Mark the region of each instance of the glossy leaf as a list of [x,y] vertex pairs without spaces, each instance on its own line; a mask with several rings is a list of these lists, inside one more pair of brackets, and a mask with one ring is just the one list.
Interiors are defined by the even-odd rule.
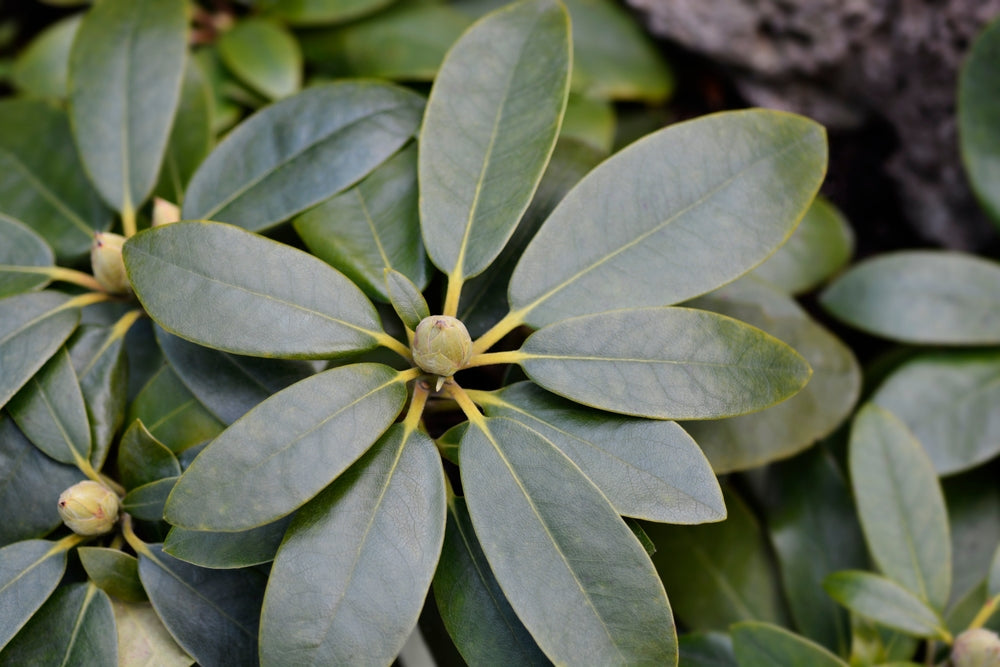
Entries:
[[881,255],[854,266],[826,289],[821,296],[822,305],[836,317],[850,325],[875,335],[907,343],[961,345],[1000,344],[1000,265],[992,261],[956,252],[936,251],[907,251]]
[[448,633],[465,660],[470,664],[546,665],[550,664],[514,612],[497,582],[476,535],[464,498],[449,495],[447,525],[441,557],[433,582],[434,597],[442,620]]
[[54,253],[43,238],[21,222],[5,216],[0,211],[0,298],[41,288],[49,283],[51,277],[44,271],[55,264]]
[[298,44],[292,34],[280,24],[265,18],[249,18],[238,22],[220,37],[217,46],[222,61],[240,80],[273,101],[288,96],[300,90],[302,77],[302,54]]
[[121,509],[137,519],[148,521],[162,521],[164,514],[164,507],[168,497],[178,480],[176,476],[156,480],[131,489],[121,500]]
[[20,53],[16,58],[11,73],[11,81],[17,89],[32,96],[64,99],[67,95],[68,64],[71,45],[75,37],[82,18],[82,13],[66,17],[53,23],[39,33]]
[[[272,568],[261,620],[261,660],[266,663],[298,662],[316,664],[384,665],[392,662],[414,627],[438,561],[445,529],[444,477],[434,444],[427,436],[398,425],[389,430],[369,452],[319,496],[299,511],[282,544]],[[315,573],[310,577],[302,577],[303,572]]]
[[644,549],[600,491],[583,476],[577,467],[538,433],[509,419],[487,419],[481,427],[470,427],[462,441],[461,474],[469,511],[483,550],[509,602],[547,656],[556,663],[638,663],[677,664],[676,634],[669,604]]
[[537,327],[569,317],[616,308],[666,305],[681,302],[730,282],[766,259],[790,235],[811,202],[826,170],[826,141],[822,127],[802,117],[772,111],[754,110],[716,114],[671,126],[630,145],[595,169],[566,196],[532,240],[510,279],[510,305],[527,323]]
[[809,665],[813,667],[847,667],[847,663],[818,644],[773,624],[756,622],[744,622],[734,625],[731,631],[734,654],[741,667],[792,667],[798,665]]
[[703,633],[688,633],[679,637],[680,663],[686,667],[739,667],[734,654],[731,638],[727,634],[719,632],[707,632]]
[[995,66],[1000,54],[1000,22],[994,20],[975,40],[962,68],[959,79],[957,100],[959,137],[962,156],[972,188],[988,213],[1000,226],[1000,126],[996,121],[998,107],[1000,100],[1000,75]]
[[370,297],[384,302],[389,300],[385,285],[384,270],[389,269],[401,272],[422,290],[429,282],[432,267],[427,260],[420,235],[417,196],[416,145],[412,144],[375,170],[356,186],[303,213],[293,221],[296,231],[313,254],[343,272]]
[[104,0],[86,13],[74,40],[69,63],[70,106],[75,140],[88,173],[106,202],[121,212],[134,210],[147,198],[155,185],[178,103],[186,55],[187,15],[185,4],[179,0],[148,0],[138,3],[127,0]]
[[948,601],[951,585],[951,555],[947,514],[943,498],[933,466],[918,442],[893,414],[869,402],[857,413],[851,433],[849,457],[850,474],[862,526],[871,555],[881,571],[937,610],[941,610]]
[[195,460],[178,482],[167,506],[167,521],[192,530],[236,532],[264,525],[286,515],[316,495],[365,452],[396,418],[405,400],[407,392],[396,371],[378,364],[355,364],[326,371],[299,382],[267,399],[213,441]]
[[480,273],[498,256],[527,207],[554,148],[568,92],[570,49],[568,17],[562,4],[549,0],[525,0],[495,12],[473,25],[450,50],[434,82],[420,134],[420,215],[427,252],[435,265],[457,281]]
[[250,566],[269,562],[273,560],[292,518],[288,516],[260,527],[240,532],[202,532],[173,527],[168,534],[164,543],[164,550],[171,555],[190,563],[204,567],[218,569],[226,569]]
[[122,425],[127,397],[127,361],[125,356],[124,333],[119,327],[84,326],[77,331],[67,344],[86,404],[91,431],[91,461],[97,469],[101,468],[110,448],[115,434]]
[[87,546],[78,548],[77,552],[90,580],[103,591],[118,599],[129,602],[145,602],[147,598],[138,575],[138,559],[117,549]]
[[114,665],[118,663],[117,645],[113,613],[109,597],[94,585],[81,583],[59,588],[0,654],[0,663],[14,665]]
[[374,12],[392,3],[394,0],[266,0],[260,3],[268,12],[281,18],[292,25],[300,25],[304,26],[343,22]]
[[40,100],[5,100],[0,105],[0,171],[4,176],[0,183],[0,216],[18,221],[38,232],[49,243],[60,260],[76,260],[89,251],[96,230],[105,230],[112,218],[87,178],[74,144],[66,114],[54,105]]
[[985,462],[1000,453],[1000,373],[1000,351],[968,352],[926,353],[911,359],[895,370],[880,386],[871,400],[898,416],[926,450],[939,474],[952,474]]
[[408,90],[378,82],[345,82],[313,87],[264,109],[241,124],[208,156],[191,179],[183,208],[183,218],[228,221],[254,231],[267,229],[322,201],[359,181],[394,153],[414,135],[421,118],[423,99]]
[[683,308],[643,308],[614,311],[568,319],[545,327],[528,337],[516,358],[532,380],[552,392],[593,407],[632,415],[666,419],[699,419],[738,415],[759,410],[785,399],[800,390],[810,378],[810,367],[794,350],[772,336],[736,320],[709,312]]
[[181,649],[170,635],[150,604],[126,603],[111,599],[117,630],[119,659],[121,664],[137,667],[188,667],[195,662]]
[[183,202],[185,189],[194,172],[208,153],[213,141],[212,125],[214,109],[208,79],[195,58],[189,58],[185,66],[180,98],[165,152],[155,192],[159,196],[179,205]]
[[43,540],[27,540],[0,548],[0,648],[4,647],[45,602],[58,584],[66,567],[66,550],[60,544]]
[[430,316],[429,306],[418,288],[403,274],[394,270],[387,270],[385,273],[386,293],[394,310],[404,325],[410,330],[414,330],[420,321]]
[[33,444],[50,457],[62,463],[71,464],[88,460],[91,452],[91,433],[83,395],[68,353],[63,347],[28,382],[8,404],[7,410],[18,426]]
[[538,432],[576,464],[605,495],[619,514],[667,523],[690,524],[723,520],[726,512],[718,482],[697,443],[675,423],[621,417],[587,409],[543,391],[531,383],[524,382],[509,386],[493,394],[484,394],[481,401],[488,416],[510,418]]
[[4,406],[59,349],[76,327],[80,317],[80,310],[66,306],[69,296],[53,291],[44,291],[13,296],[0,300],[0,407]]
[[934,638],[943,636],[944,625],[938,614],[921,599],[892,579],[863,571],[844,571],[830,575],[823,585],[831,596],[852,611],[880,624],[914,636]]
[[120,480],[126,489],[132,489],[168,477],[175,477],[181,474],[180,465],[170,449],[160,442],[149,432],[141,421],[135,420],[125,431],[119,444],[117,467]]
[[141,420],[155,438],[176,453],[215,437],[224,429],[224,425],[211,414],[184,385],[169,364],[164,364],[129,405],[125,423]]
[[340,273],[303,252],[230,225],[187,221],[141,232],[126,243],[124,255],[130,281],[145,309],[165,329],[194,342],[228,352],[270,357],[320,358],[374,347],[381,329],[377,313],[362,292]]
[[139,572],[141,580],[160,619],[180,646],[204,666],[257,664],[257,634],[265,577],[253,569],[229,570],[209,570],[185,563],[164,553],[160,545],[148,545],[147,552],[139,555]]

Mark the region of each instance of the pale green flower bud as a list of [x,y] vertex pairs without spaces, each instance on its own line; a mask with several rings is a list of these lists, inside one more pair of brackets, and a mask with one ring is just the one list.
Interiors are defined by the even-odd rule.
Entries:
[[1000,637],[992,631],[982,628],[968,630],[958,635],[952,647],[951,658],[954,667],[997,667],[1000,663]]
[[97,232],[91,248],[91,260],[94,277],[107,292],[113,294],[127,294],[131,292],[131,288],[127,278],[122,255],[122,247],[127,238],[120,235],[108,232]]
[[154,197],[153,204],[151,226],[156,227],[179,221],[181,217],[181,213],[180,209],[177,205],[159,197]]
[[97,481],[86,480],[69,487],[59,496],[58,511],[65,525],[78,534],[87,536],[104,534],[112,530],[118,517],[119,505],[118,495]]
[[414,362],[424,371],[442,377],[449,377],[466,365],[471,358],[472,350],[472,340],[464,324],[456,318],[447,316],[431,316],[420,321],[416,329],[411,349]]

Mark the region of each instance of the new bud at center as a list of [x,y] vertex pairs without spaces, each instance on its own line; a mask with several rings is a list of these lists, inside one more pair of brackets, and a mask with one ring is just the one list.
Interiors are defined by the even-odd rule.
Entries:
[[442,377],[449,377],[462,368],[469,362],[472,352],[472,340],[464,324],[458,319],[448,316],[433,316],[422,319],[416,328],[411,350],[414,362],[424,371]]

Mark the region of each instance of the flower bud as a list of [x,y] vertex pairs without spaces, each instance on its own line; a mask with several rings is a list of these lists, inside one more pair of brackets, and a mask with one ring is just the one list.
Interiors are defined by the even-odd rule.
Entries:
[[97,232],[91,248],[91,260],[94,277],[107,292],[113,294],[127,294],[131,292],[131,288],[126,276],[125,268],[122,256],[122,247],[127,238],[120,235],[108,232]]
[[96,481],[86,480],[69,487],[59,496],[58,511],[65,525],[79,535],[97,535],[107,533],[113,528],[118,516],[119,506],[118,496],[112,491]]
[[447,316],[432,316],[422,319],[416,328],[411,350],[414,362],[423,370],[429,373],[443,377],[450,377],[468,363],[472,353],[472,343],[471,338],[464,324],[456,318]]
[[181,217],[181,213],[180,209],[177,205],[159,197],[154,197],[153,204],[151,226],[156,227],[179,221]]
[[958,635],[952,647],[951,658],[954,667],[995,667],[1000,664],[1000,637],[992,631],[982,628],[978,628],[965,631]]

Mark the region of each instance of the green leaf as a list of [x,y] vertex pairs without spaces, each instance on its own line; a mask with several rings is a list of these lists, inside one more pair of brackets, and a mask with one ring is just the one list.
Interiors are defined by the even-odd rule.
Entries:
[[164,550],[171,555],[193,564],[208,568],[225,569],[244,567],[272,562],[293,516],[291,515],[272,523],[243,532],[209,532],[195,531],[174,527],[169,532],[164,543]]
[[970,472],[942,479],[942,488],[945,497],[951,541],[952,563],[952,603],[982,583],[1000,541],[1000,485],[996,485],[996,472],[987,465]]
[[260,610],[266,578],[254,569],[228,570],[209,570],[185,563],[163,553],[161,545],[148,545],[139,556],[139,572],[141,580],[160,619],[180,646],[203,665],[248,665],[257,663],[257,636]]
[[993,558],[989,569],[987,581],[987,596],[994,597],[1000,594],[1000,547],[998,547]]
[[672,601],[677,620],[689,629],[698,631],[727,630],[731,623],[747,620],[758,620],[786,625],[779,583],[771,565],[769,549],[761,527],[745,502],[730,489],[724,487],[724,498],[729,514],[724,522],[695,526],[672,526],[661,524],[644,524],[645,529],[658,548],[652,559]]
[[54,253],[43,238],[24,224],[0,212],[0,298],[42,288],[50,282],[50,275],[48,271],[55,263]]
[[124,603],[112,598],[112,603],[117,631],[119,659],[120,664],[138,667],[188,667],[195,662],[181,649],[170,635],[150,604]]
[[406,389],[396,370],[377,364],[355,364],[321,372],[271,396],[214,440],[193,462],[179,481],[168,502],[166,514],[169,523],[194,530],[235,532],[261,526],[289,513],[307,502],[358,459],[395,419],[406,399]]
[[810,291],[842,269],[849,261],[854,249],[854,235],[851,227],[840,211],[822,196],[817,196],[803,218],[799,226],[786,243],[775,252],[767,261],[752,272],[754,276],[772,283],[777,287],[791,294],[798,294]]
[[469,511],[484,553],[509,602],[547,656],[556,663],[633,664],[648,662],[672,665],[677,661],[676,634],[668,600],[644,549],[600,491],[582,475],[577,467],[538,433],[510,419],[495,418],[469,428],[461,443],[461,474]]
[[89,251],[96,230],[106,230],[112,218],[87,178],[74,145],[67,116],[61,109],[45,101],[17,99],[0,102],[0,175],[0,216],[21,222],[44,237],[60,260],[77,260]]
[[387,269],[385,273],[386,293],[395,312],[406,327],[411,330],[415,330],[420,321],[430,316],[429,306],[418,288],[403,274],[395,270]]
[[92,440],[91,462],[97,470],[102,467],[112,443],[115,434],[123,423],[127,393],[127,360],[125,355],[124,332],[117,326],[89,326],[80,327],[67,344],[72,362],[77,375],[87,408]]
[[90,580],[103,591],[116,598],[129,602],[143,602],[148,600],[138,575],[138,559],[117,549],[98,547],[80,547],[77,552]]
[[434,598],[447,631],[465,660],[472,665],[546,665],[550,664],[514,612],[495,578],[476,536],[464,498],[449,494],[446,532],[440,562],[433,581]]
[[432,268],[425,255],[421,238],[417,201],[416,144],[412,144],[375,170],[356,186],[303,213],[293,221],[295,229],[312,253],[344,273],[371,298],[388,302],[384,274],[385,269],[397,270],[415,283],[420,290],[425,289],[431,277]]
[[676,423],[621,417],[585,408],[547,393],[529,382],[521,382],[507,387],[493,394],[478,394],[487,416],[510,418],[538,432],[576,464],[605,495],[619,514],[659,522],[688,524],[723,520],[727,516],[721,490],[708,462],[694,440]]
[[440,555],[445,525],[444,478],[438,455],[429,437],[397,424],[329,488],[299,511],[280,548],[272,568],[261,620],[261,660],[266,663],[381,665],[392,663],[414,628]]
[[4,647],[46,601],[58,584],[66,567],[66,545],[42,540],[26,540],[0,548],[0,648]]
[[82,14],[76,14],[54,22],[37,35],[25,49],[16,57],[11,74],[12,84],[22,92],[32,96],[64,99],[67,95],[68,66],[70,49],[82,19]]
[[127,216],[144,202],[155,185],[178,104],[187,48],[187,13],[185,4],[179,0],[148,0],[138,3],[127,0],[103,0],[86,14],[74,40],[69,63],[70,106],[75,139],[88,174],[107,203]]
[[530,335],[515,358],[534,382],[557,394],[597,408],[639,416],[666,419],[701,419],[740,415],[768,407],[791,396],[805,385],[811,372],[807,363],[790,347],[770,335],[731,318],[699,310],[669,307],[620,310],[573,318],[552,324]]
[[213,438],[224,429],[224,425],[213,416],[182,383],[169,364],[165,364],[148,382],[129,405],[125,423],[141,420],[147,427],[151,435],[164,444],[172,451],[177,453]]
[[722,420],[686,423],[685,427],[700,445],[717,473],[750,468],[798,453],[829,434],[850,416],[861,390],[861,369],[850,348],[816,322],[792,299],[771,286],[748,276],[689,304],[728,316],[757,327],[788,344],[804,357],[814,371],[807,385],[792,398],[758,413]]
[[376,11],[392,3],[395,0],[265,0],[259,3],[267,12],[281,18],[290,24],[306,26],[327,24],[347,21]]
[[117,467],[121,483],[129,490],[168,477],[175,477],[181,475],[181,467],[171,450],[153,436],[141,421],[135,420],[126,430],[121,439],[118,452]]
[[857,414],[852,429],[849,448],[849,468],[860,519],[870,553],[881,571],[939,611],[948,601],[951,585],[951,556],[948,521],[943,495],[931,462],[917,440],[893,414],[869,402]]
[[76,327],[80,317],[79,309],[66,306],[70,298],[62,293],[51,291],[14,295],[0,300],[0,407],[5,405],[59,349]]
[[373,81],[337,83],[310,88],[264,109],[239,125],[205,160],[191,179],[183,207],[184,219],[208,219],[231,222],[253,231],[264,231],[356,183],[392,155],[415,134],[421,118],[423,98],[403,88]]
[[680,636],[679,641],[680,663],[686,667],[738,667],[729,635],[719,632],[706,632],[704,633],[690,633]]
[[959,140],[962,156],[971,185],[983,206],[996,223],[1000,225],[1000,126],[997,122],[997,113],[1000,108],[1000,74],[995,65],[1000,55],[1000,21],[994,20],[975,40],[962,68],[958,84],[957,99]]
[[890,578],[863,571],[845,571],[832,574],[825,580],[824,587],[831,596],[853,612],[885,626],[916,637],[939,638],[946,636],[943,622],[936,612],[923,600]]
[[1000,372],[1000,351],[924,353],[902,364],[881,384],[870,400],[898,416],[923,446],[940,475],[952,474],[979,465],[1000,453]]
[[173,203],[179,204],[183,202],[185,189],[195,171],[210,150],[213,140],[212,126],[214,110],[208,79],[196,58],[190,58],[186,63],[179,102],[160,171],[155,193]]
[[271,100],[276,100],[293,94],[301,88],[303,63],[301,50],[293,35],[280,24],[265,18],[249,18],[237,22],[230,30],[223,33],[217,44],[220,56],[225,66],[244,83]]
[[0,654],[0,663],[14,665],[114,665],[118,663],[117,645],[113,612],[109,597],[94,585],[80,583],[60,588],[41,608],[24,628]]
[[62,463],[71,464],[88,460],[91,452],[91,433],[83,395],[68,353],[63,347],[28,382],[11,400],[7,407],[8,412],[28,439],[48,456]]
[[128,240],[123,251],[129,278],[146,311],[165,329],[191,341],[228,352],[269,357],[322,358],[375,347],[383,333],[375,309],[360,290],[344,276],[309,254],[224,223],[184,222],[146,230]]
[[823,127],[803,117],[772,111],[752,110],[716,114],[668,127],[629,146],[596,168],[565,197],[533,239],[510,279],[510,304],[521,320],[538,327],[567,317],[619,308],[675,304],[721,286],[763,262],[792,232],[809,205],[826,171],[826,142]]
[[164,514],[164,507],[170,493],[180,477],[174,476],[156,480],[132,489],[121,499],[121,507],[123,511],[127,512],[137,519],[148,521],[162,521]]
[[743,622],[733,626],[731,631],[734,653],[740,667],[794,667],[807,664],[811,667],[847,667],[847,663],[818,644],[773,624],[756,622]]
[[420,215],[425,244],[432,261],[459,286],[464,278],[478,274],[495,259],[509,239],[531,199],[554,148],[568,92],[570,50],[568,17],[562,4],[551,0],[525,0],[495,12],[473,25],[451,49],[434,82],[420,136]]
[[571,94],[569,97],[560,133],[561,138],[571,138],[588,144],[605,156],[611,153],[615,130],[615,116],[614,109],[609,102]]
[[821,304],[834,316],[850,325],[875,335],[906,343],[955,345],[1000,344],[1000,264],[964,253],[941,251],[906,251],[880,255],[854,266],[826,289],[821,296]]

